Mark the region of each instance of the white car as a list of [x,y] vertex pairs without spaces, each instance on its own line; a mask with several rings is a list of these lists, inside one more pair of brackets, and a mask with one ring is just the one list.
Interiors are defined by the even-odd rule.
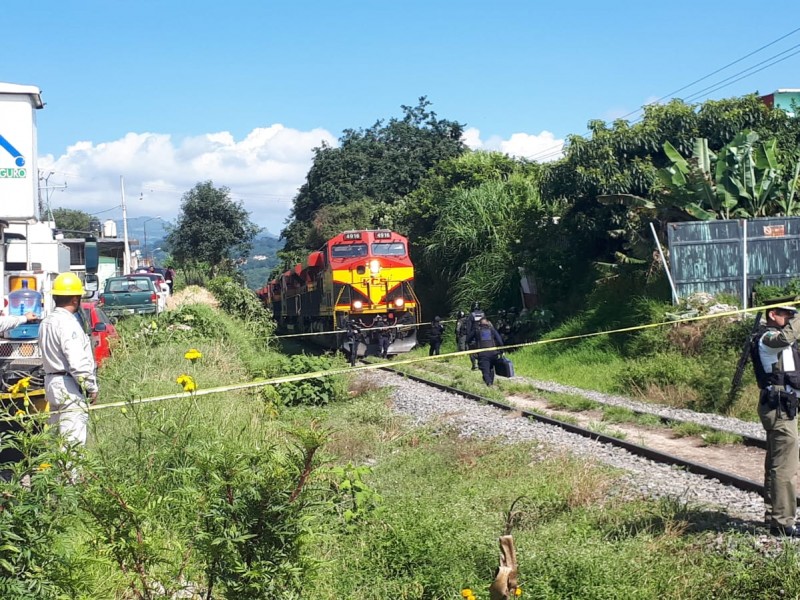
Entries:
[[160,313],[166,309],[166,305],[167,299],[170,294],[169,286],[166,282],[164,276],[158,273],[151,273],[137,273],[137,276],[144,276],[150,278],[153,282],[157,290],[158,298],[158,304],[157,313]]

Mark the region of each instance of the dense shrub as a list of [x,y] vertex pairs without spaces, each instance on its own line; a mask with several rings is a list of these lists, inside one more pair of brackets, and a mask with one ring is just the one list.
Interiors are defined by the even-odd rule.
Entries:
[[[344,375],[334,375],[281,384],[275,387],[273,392],[267,387],[266,395],[276,395],[275,399],[287,406],[302,405],[300,404],[321,406],[347,397],[347,387]],[[282,368],[283,374],[290,375],[327,371],[339,367],[343,367],[343,363],[327,356],[309,356],[304,354],[291,356],[283,362]]]
[[313,515],[319,511],[320,490],[305,485],[317,464],[315,455],[325,438],[324,431],[292,429],[288,444],[268,434],[264,412],[251,410],[233,435],[220,427],[219,419],[193,411],[156,409],[131,405],[123,416],[128,425],[113,438],[103,440],[81,465],[82,480],[78,488],[94,545],[113,559],[117,572],[130,574],[124,578],[132,598],[172,598],[191,592],[205,597],[250,598],[299,597],[302,574],[308,566],[304,549]]
[[220,303],[220,308],[232,316],[246,322],[248,327],[265,346],[274,332],[275,324],[272,318],[271,310],[267,309],[255,293],[229,277],[217,277],[209,282],[208,287]]
[[761,282],[756,283],[753,288],[755,299],[757,305],[768,304],[771,299],[779,299],[791,297],[800,297],[800,279],[791,279],[786,286],[776,286],[766,285]]
[[704,377],[704,368],[698,361],[675,352],[660,353],[644,358],[630,360],[628,367],[622,376],[622,383],[627,389],[641,393],[646,392],[652,385],[664,388],[693,389],[696,383]]
[[217,340],[224,339],[226,335],[226,327],[212,307],[200,304],[185,304],[173,310],[163,312],[157,317],[138,317],[122,320],[118,325],[122,337],[128,344],[146,344],[152,346],[157,346],[173,342],[188,342],[202,340]]
[[0,481],[0,597],[6,600],[35,598],[51,599],[80,596],[80,577],[74,577],[73,570],[80,571],[81,565],[75,564],[69,552],[60,543],[70,531],[78,510],[78,491],[71,483],[72,474],[67,466],[78,458],[74,451],[60,448],[55,437],[42,431],[31,419],[20,421],[21,431],[15,433],[5,432],[0,437],[0,448],[22,452],[22,459],[17,463],[0,465],[5,475]]

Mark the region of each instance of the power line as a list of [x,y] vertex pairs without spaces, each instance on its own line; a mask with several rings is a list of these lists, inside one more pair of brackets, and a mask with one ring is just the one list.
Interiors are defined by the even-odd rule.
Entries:
[[[684,101],[689,102],[700,97],[705,93],[712,93],[772,66],[799,53],[797,51],[783,58],[766,65],[762,68],[747,74],[747,72],[796,48],[800,47],[799,44],[771,56],[764,60],[735,74],[689,96]],[[737,59],[694,81],[663,96],[649,104],[653,104],[674,96],[674,94],[689,88],[696,84],[709,78],[775,44],[800,31],[800,27],[783,35]],[[524,157],[531,160],[540,161],[560,155],[563,149],[563,145],[551,147]],[[623,119],[641,111],[645,107],[641,107],[618,118]],[[636,119],[632,124],[638,123],[642,119]],[[742,76],[737,78],[738,74]],[[585,135],[591,132],[587,131]]]
[[[648,104],[653,104],[672,97],[676,94],[700,82],[705,80],[746,59],[790,36],[800,31],[799,27],[782,36],[735,60],[698,79],[667,94]],[[623,119],[636,113],[642,111],[641,107],[621,117]]]
[[[685,101],[690,101],[698,98],[706,92],[711,93],[734,83],[749,76],[764,70],[793,56],[797,55],[800,51],[795,49],[800,48],[800,43],[759,63],[749,68],[734,74],[723,80],[688,97]],[[748,74],[748,72],[791,50],[795,50],[795,52],[768,64]],[[738,75],[743,75],[735,79]]]

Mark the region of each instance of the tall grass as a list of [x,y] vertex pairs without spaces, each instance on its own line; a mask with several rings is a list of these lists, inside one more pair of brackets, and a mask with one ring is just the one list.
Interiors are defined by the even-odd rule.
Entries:
[[[656,501],[631,500],[624,495],[619,473],[592,462],[561,455],[543,446],[464,438],[438,425],[436,429],[414,428],[387,410],[385,396],[374,389],[351,403],[329,406],[315,415],[334,433],[327,449],[332,463],[370,464],[365,484],[382,498],[379,509],[364,515],[357,528],[342,528],[332,513],[313,553],[322,562],[318,571],[306,581],[307,596],[322,599],[355,598],[369,600],[383,598],[455,599],[466,586],[485,599],[497,563],[497,539],[510,521],[517,549],[523,598],[603,598],[678,599],[792,597],[800,593],[800,568],[794,548],[788,543],[777,558],[762,553],[752,539],[724,514],[671,499]],[[307,408],[284,416],[302,420],[310,417]],[[519,496],[523,496],[509,522],[506,511]],[[780,574],[772,565],[781,564]]]

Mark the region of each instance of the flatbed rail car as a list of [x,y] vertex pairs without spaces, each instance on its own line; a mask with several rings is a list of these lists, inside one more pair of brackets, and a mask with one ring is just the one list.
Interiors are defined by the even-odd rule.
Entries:
[[[350,316],[360,324],[357,356],[377,355],[379,351],[379,338],[381,327],[388,327],[390,339],[388,354],[409,352],[417,344],[417,329],[421,316],[421,308],[414,290],[414,268],[409,255],[407,238],[387,230],[361,230],[344,232],[332,238],[319,250],[311,253],[306,260],[270,282],[256,293],[271,307],[281,333],[321,333],[338,331],[325,335],[310,335],[309,341],[350,352],[349,344],[343,331]],[[380,315],[386,319],[386,325],[375,319]]]

